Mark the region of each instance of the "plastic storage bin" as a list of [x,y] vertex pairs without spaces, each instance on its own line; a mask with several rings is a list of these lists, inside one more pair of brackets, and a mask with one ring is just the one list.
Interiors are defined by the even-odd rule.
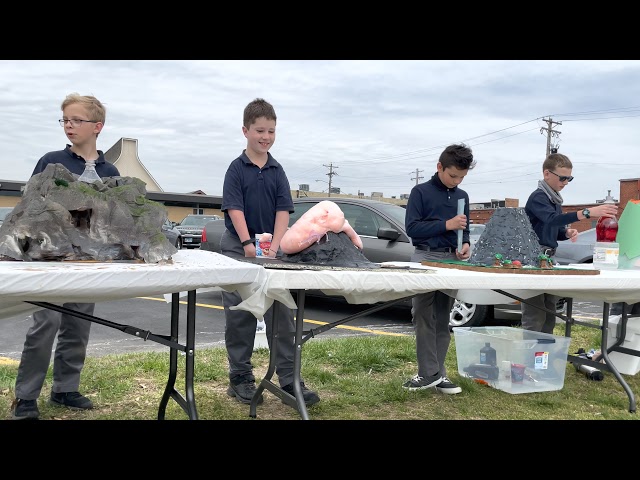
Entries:
[[[621,374],[634,375],[640,371],[640,357],[615,351],[608,354],[609,358],[615,367]],[[622,347],[640,351],[640,317],[628,317],[625,339],[622,345]],[[617,333],[618,325],[621,319],[621,315],[609,316],[607,343],[607,347],[611,346],[617,341],[618,335]]]
[[[560,390],[564,384],[570,338],[509,327],[458,327],[453,329],[457,356],[458,369],[459,375],[484,381],[492,387],[514,394]],[[496,366],[481,363],[481,351],[489,343],[496,351]],[[525,365],[523,382],[519,383],[512,382],[510,365]]]

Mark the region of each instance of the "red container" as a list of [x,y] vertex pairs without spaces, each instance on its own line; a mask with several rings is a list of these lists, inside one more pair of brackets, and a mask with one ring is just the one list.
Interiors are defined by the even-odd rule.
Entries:
[[597,223],[596,228],[596,236],[597,242],[615,242],[618,230],[618,223],[616,217],[600,217]]

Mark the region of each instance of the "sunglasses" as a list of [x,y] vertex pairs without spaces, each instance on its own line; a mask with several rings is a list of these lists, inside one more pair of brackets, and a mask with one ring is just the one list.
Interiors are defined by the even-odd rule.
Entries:
[[570,182],[575,178],[572,176],[561,176],[552,171],[548,170],[549,172],[557,176],[561,182],[566,182],[564,181]]

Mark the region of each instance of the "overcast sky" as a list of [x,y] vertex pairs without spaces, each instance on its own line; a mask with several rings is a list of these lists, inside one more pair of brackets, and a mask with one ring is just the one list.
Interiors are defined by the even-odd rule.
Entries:
[[241,130],[243,108],[257,96],[273,103],[278,117],[275,143],[269,152],[285,167],[292,189],[307,183],[313,191],[327,190],[329,180],[345,194],[381,192],[387,197],[408,194],[417,181],[426,181],[435,173],[438,156],[447,144],[463,142],[472,147],[477,164],[460,186],[468,192],[471,202],[486,202],[492,199],[518,198],[522,207],[542,176],[542,165],[547,147],[546,118],[555,121],[553,143],[572,160],[574,180],[563,190],[564,204],[593,203],[606,197],[609,190],[619,200],[619,179],[640,177],[640,61],[546,61],[422,60],[410,61],[378,60],[352,61],[164,60],[90,61],[74,60],[18,61],[0,60],[0,179],[27,182],[38,159],[47,151],[63,149],[68,142],[59,123],[61,102],[69,92],[95,95],[107,108],[106,124],[98,140],[98,148],[106,152],[122,137],[138,139],[138,157],[165,192],[187,193],[199,189],[210,195],[221,195],[225,170],[247,145]]

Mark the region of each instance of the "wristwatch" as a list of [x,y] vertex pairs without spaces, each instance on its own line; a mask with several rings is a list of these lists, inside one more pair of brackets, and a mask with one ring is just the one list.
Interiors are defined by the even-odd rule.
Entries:
[[585,218],[588,219],[590,218],[590,212],[588,208],[584,208],[586,209],[583,209],[582,213]]
[[242,247],[244,247],[254,242],[254,240],[253,239],[249,239],[247,240],[246,240],[242,242],[241,243]]

